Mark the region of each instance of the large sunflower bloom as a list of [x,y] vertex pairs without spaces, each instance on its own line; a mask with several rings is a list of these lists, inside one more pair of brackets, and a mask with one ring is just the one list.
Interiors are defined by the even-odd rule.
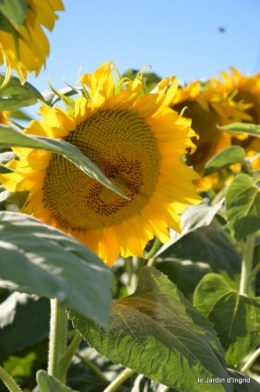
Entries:
[[42,26],[52,31],[55,21],[58,17],[54,11],[59,11],[64,9],[63,5],[61,0],[27,0],[27,11],[24,19],[20,26],[13,26],[10,22],[4,15],[0,13],[0,23],[1,27],[0,34],[0,65],[5,64],[6,68],[6,77],[4,83],[5,85],[10,80],[12,69],[16,72],[21,82],[24,83],[27,76],[27,72],[34,72],[37,77],[43,65],[45,66],[46,62],[46,58],[49,54],[49,43]]
[[[101,169],[108,179],[124,192],[129,200],[121,197],[85,174],[63,157],[43,151],[14,148],[15,153],[20,157],[20,161],[11,161],[8,166],[16,172],[0,176],[4,186],[11,191],[28,190],[30,193],[22,212],[29,214],[72,235],[91,249],[108,265],[112,265],[120,253],[124,257],[132,255],[143,256],[143,250],[149,240],[156,236],[163,244],[169,240],[168,226],[180,232],[180,220],[178,214],[190,204],[198,204],[200,200],[191,181],[199,176],[182,162],[181,158],[186,152],[186,148],[195,148],[190,138],[196,135],[190,127],[190,120],[181,117],[168,106],[177,88],[175,78],[168,89],[170,79],[164,79],[150,94],[143,94],[141,74],[133,81],[121,78],[118,72],[111,62],[106,62],[92,74],[85,74],[79,80],[84,86],[85,95],[75,99],[74,111],[65,112],[58,107],[52,108],[45,106],[41,108],[42,121],[32,121],[25,132],[31,134],[64,139],[77,147]],[[113,70],[117,76],[116,81],[113,75]]]

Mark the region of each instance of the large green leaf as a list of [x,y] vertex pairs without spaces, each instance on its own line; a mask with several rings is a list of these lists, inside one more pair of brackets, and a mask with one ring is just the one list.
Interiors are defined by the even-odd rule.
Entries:
[[105,326],[107,326],[111,295],[110,291],[111,283],[111,276],[110,271],[94,253],[73,238],[60,231],[42,223],[35,219],[24,214],[11,212],[0,212],[0,226],[1,238],[0,245],[1,249],[0,268],[0,286],[40,296],[59,299],[63,306],[74,309],[88,317],[92,318]]
[[[252,378],[246,375],[232,369],[228,369],[229,376],[226,381],[226,383],[233,385],[233,392],[259,392],[259,384]],[[140,374],[135,380],[133,387],[130,392],[165,392],[165,386],[147,378]],[[198,382],[197,389],[191,390],[191,392],[196,392],[201,390],[201,384],[206,384],[209,392],[211,389],[211,385],[210,380],[202,380],[202,382],[200,377],[200,383]],[[214,383],[224,383],[224,381],[220,379],[216,379]],[[169,387],[169,392],[175,392],[178,390]]]
[[35,344],[39,342],[48,335],[49,330],[50,308],[49,300],[46,298],[40,298],[29,296],[27,294],[15,292],[8,297],[5,301],[0,304],[0,351],[1,355],[14,352]]
[[[133,369],[152,379],[184,391],[196,391],[198,384],[198,377],[208,378],[215,377],[227,377],[223,350],[209,322],[185,299],[183,295],[166,277],[154,268],[144,267],[140,272],[138,285],[135,293],[121,300],[113,302],[110,317],[110,325],[108,330],[72,311],[70,315],[76,328],[83,336],[100,354],[105,356],[114,362]],[[231,385],[211,385],[211,391],[232,391]],[[204,384],[199,390],[203,391],[209,391]]]
[[182,292],[187,298],[191,300],[195,289],[198,284],[204,275],[208,273],[213,272],[209,264],[198,261],[196,263],[190,260],[178,259],[170,257],[161,259],[156,264],[156,268],[165,274]]
[[[18,109],[22,107],[33,105],[39,100],[44,101],[44,99],[40,92],[30,84],[31,83],[26,82],[22,85],[19,79],[13,76],[7,85],[6,85],[0,89],[0,111],[13,111]],[[0,73],[0,87],[3,83],[5,78],[5,74]]]
[[240,240],[252,233],[260,229],[260,195],[258,188],[247,174],[239,174],[229,186],[226,193],[226,212],[229,226],[232,234],[236,240]]
[[223,204],[224,198],[217,203],[213,206],[207,204],[207,200],[199,205],[195,206],[191,206],[187,208],[181,216],[181,221],[182,233],[180,234],[170,229],[171,240],[160,248],[158,252],[156,253],[155,257],[159,256],[175,243],[182,237],[200,227],[207,226],[211,223],[214,217],[218,212]]
[[205,168],[205,175],[208,175],[214,172],[227,167],[235,163],[241,163],[245,162],[245,152],[243,148],[239,146],[232,146],[222,151],[221,151],[213,157],[206,163]]
[[62,383],[57,379],[54,377],[47,374],[48,373],[42,370],[41,370],[36,374],[37,383],[39,387],[39,392],[73,392],[73,390]]
[[12,128],[0,127],[0,147],[22,147],[48,151],[49,152],[62,155],[74,164],[86,174],[92,178],[94,178],[105,186],[122,196],[125,197],[124,193],[122,192],[108,180],[97,166],[93,163],[73,145],[63,140],[59,140],[54,138],[35,136],[25,134]]
[[[234,282],[240,280],[241,264],[241,258],[236,249],[222,229],[213,221],[209,226],[200,227],[184,236],[170,247],[157,258],[158,263],[158,267],[160,270],[160,263],[168,260],[170,264],[170,259],[173,258],[181,260],[188,260],[196,264],[199,263],[203,263],[200,267],[202,268],[201,273],[204,275],[206,271],[210,268],[211,272],[217,272],[221,274],[226,278]],[[184,278],[183,286],[190,281],[197,285],[199,276],[195,272],[195,267],[190,266],[188,271],[193,271],[192,274]],[[178,279],[178,274],[184,272],[183,267],[179,264],[179,272],[176,271],[177,266],[175,262],[175,277],[176,281],[174,281],[177,285]],[[187,262],[186,264],[186,271],[188,272]]]
[[227,380],[227,382],[233,383],[234,388],[234,392],[259,392],[260,386],[258,382],[253,378],[246,375],[234,369],[228,369],[228,372],[230,376]]
[[219,274],[207,274],[202,280],[195,291],[194,298],[194,305],[214,324],[214,328],[217,332],[220,340],[226,352],[226,359],[228,364],[234,365],[241,361],[250,351],[256,348],[260,340],[260,299],[250,297],[241,295],[229,286],[225,280]]
[[11,24],[17,28],[18,28],[23,21],[26,15],[28,6],[26,0],[0,0],[0,12],[8,19]]

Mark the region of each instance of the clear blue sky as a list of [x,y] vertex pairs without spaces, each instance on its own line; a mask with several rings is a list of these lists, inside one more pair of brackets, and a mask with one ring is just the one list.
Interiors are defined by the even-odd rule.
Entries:
[[[50,56],[47,61],[47,66],[37,79],[31,76],[27,80],[42,92],[48,88],[47,79],[51,74],[51,83],[57,88],[64,88],[63,77],[70,84],[75,84],[81,66],[82,73],[92,72],[102,63],[107,60],[112,60],[122,74],[129,68],[140,69],[149,63],[152,67],[152,71],[163,77],[173,75],[186,82],[199,78],[205,78],[218,75],[221,70],[227,70],[229,66],[238,67],[242,72],[252,74],[260,72],[260,0],[108,0],[63,0],[66,12],[59,12],[59,18],[52,33],[48,34],[51,50]],[[226,32],[220,32],[218,28],[224,28]]]

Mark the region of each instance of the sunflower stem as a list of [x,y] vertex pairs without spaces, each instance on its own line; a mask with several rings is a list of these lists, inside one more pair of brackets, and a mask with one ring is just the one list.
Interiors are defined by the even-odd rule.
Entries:
[[111,384],[102,392],[112,392],[116,391],[119,386],[123,384],[124,381],[128,379],[131,375],[135,373],[135,371],[131,369],[127,368],[121,373],[120,375],[113,380]]
[[249,275],[249,279],[252,280],[254,279],[256,275],[260,270],[260,261],[253,269]]
[[126,260],[126,269],[128,277],[128,281],[127,286],[128,294],[132,294],[135,290],[137,286],[138,276],[139,271],[143,266],[145,262],[144,259],[141,258],[137,256],[133,256],[132,258]]
[[241,372],[245,373],[246,372],[249,370],[258,357],[260,357],[260,346],[249,358],[246,363],[245,363],[241,369]]
[[[148,253],[147,252],[146,259],[151,259],[156,253],[160,247],[161,245],[161,243],[156,237],[153,243],[152,247]],[[149,263],[149,260],[148,261]]]
[[81,336],[77,331],[72,341],[71,342],[62,358],[60,360],[61,375],[62,379],[66,380],[66,376],[67,370],[72,359],[78,347],[82,340],[82,338]]
[[239,291],[240,295],[247,295],[249,294],[249,290],[252,278],[251,271],[252,273],[253,256],[255,243],[256,233],[251,233],[253,234],[248,235],[246,244],[243,248],[243,253],[242,266],[240,284],[240,289]]
[[65,308],[61,307],[59,303],[59,300],[55,298],[56,299],[51,299],[51,311],[50,328],[49,345],[48,368],[48,374],[53,376],[60,380],[61,382],[65,383],[66,375],[66,371],[64,372],[60,363],[61,359],[64,357],[66,349],[67,331],[67,317],[65,312]]
[[99,368],[98,366],[97,366],[91,361],[84,357],[78,353],[76,353],[75,356],[81,360],[81,362],[94,372],[100,379],[106,382],[110,382],[109,381]]
[[0,366],[0,378],[6,386],[10,392],[22,392],[22,391],[18,385],[10,375]]

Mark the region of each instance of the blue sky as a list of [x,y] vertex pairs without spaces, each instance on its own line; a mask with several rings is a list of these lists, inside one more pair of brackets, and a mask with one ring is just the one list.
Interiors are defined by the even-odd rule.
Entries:
[[[64,87],[63,78],[70,84],[75,84],[81,66],[82,73],[92,72],[102,63],[107,60],[112,60],[122,74],[129,68],[139,69],[148,64],[152,66],[151,70],[163,77],[174,75],[179,79],[188,82],[195,79],[216,76],[222,70],[227,70],[229,66],[236,66],[244,73],[254,74],[260,71],[260,0],[132,0],[128,1],[118,0],[63,0],[66,12],[59,12],[59,18],[52,33],[48,34],[51,50],[46,69],[36,79],[32,76],[27,80],[41,91],[48,89],[47,79],[51,75],[51,83],[58,89]],[[220,32],[218,28],[224,28],[226,32]]]

